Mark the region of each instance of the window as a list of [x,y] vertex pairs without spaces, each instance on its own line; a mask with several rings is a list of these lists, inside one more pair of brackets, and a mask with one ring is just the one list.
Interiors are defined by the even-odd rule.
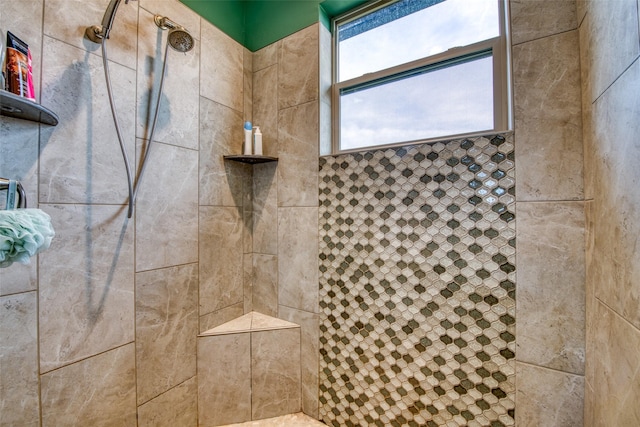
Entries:
[[510,98],[506,25],[506,6],[504,0],[380,0],[366,5],[334,20],[333,120],[334,124],[333,153],[346,152],[378,147],[437,140],[511,130]]

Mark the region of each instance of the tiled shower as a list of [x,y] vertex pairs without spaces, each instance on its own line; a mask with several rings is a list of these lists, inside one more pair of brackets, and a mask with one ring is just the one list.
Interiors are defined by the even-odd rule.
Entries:
[[[29,265],[0,269],[0,426],[68,425],[198,425],[198,334],[253,310],[300,325],[301,411],[330,425],[405,425],[632,426],[638,424],[640,329],[637,316],[638,287],[631,278],[638,259],[632,236],[638,235],[636,179],[638,103],[639,53],[638,1],[511,1],[515,132],[419,146],[319,158],[330,136],[328,81],[330,62],[329,32],[317,23],[253,54],[177,1],[141,0],[121,6],[109,49],[125,135],[140,147],[146,143],[151,80],[157,81],[164,42],[153,22],[153,13],[167,15],[194,34],[197,48],[187,54],[171,55],[155,150],[139,197],[135,219],[127,222],[125,180],[106,100],[100,52],[81,38],[85,27],[100,22],[107,0],[0,0],[0,27],[27,38],[34,55],[38,100],[61,117],[56,128],[0,117],[0,173],[23,181],[31,204],[51,214],[57,234],[51,249]],[[250,166],[223,161],[222,155],[239,153],[243,120],[261,125],[267,154],[278,157],[278,163]]]

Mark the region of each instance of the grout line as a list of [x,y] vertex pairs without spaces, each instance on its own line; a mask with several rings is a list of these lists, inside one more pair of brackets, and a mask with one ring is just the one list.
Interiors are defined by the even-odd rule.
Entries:
[[610,84],[605,87],[602,91],[590,104],[594,105],[617,83],[627,72],[631,68],[639,61],[640,55],[637,55],[631,63],[623,70],[619,74]]
[[570,203],[574,202],[579,203],[583,203],[589,199],[550,199],[548,200],[516,200],[512,203],[531,203],[535,204],[542,203]]
[[[110,352],[124,347],[131,344],[135,345],[135,341],[130,341],[123,344],[118,345],[100,352],[71,362],[42,373],[41,371],[40,376],[47,375],[51,373],[65,368],[88,360],[105,354]],[[135,352],[135,347],[134,351]]]
[[546,370],[560,373],[580,377],[585,377],[585,374],[581,374],[572,372],[564,371],[560,369],[548,367],[529,362],[518,360],[516,358],[515,362],[529,366],[538,368]]
[[595,299],[618,317],[629,326],[635,330],[639,333],[640,333],[640,328],[639,328],[632,323],[627,319],[620,313],[615,309],[598,297],[594,295]]
[[160,393],[141,403],[137,403],[137,400],[136,403],[136,409],[137,409],[146,404],[168,392],[175,389],[193,379],[195,379],[197,384],[197,374],[195,374],[184,380],[179,383]]
[[512,43],[512,47],[518,47],[528,43],[534,42],[561,35],[562,35],[573,32],[574,31],[578,32],[579,28],[579,24],[574,28],[573,28],[555,33],[542,36],[527,40],[517,43]]

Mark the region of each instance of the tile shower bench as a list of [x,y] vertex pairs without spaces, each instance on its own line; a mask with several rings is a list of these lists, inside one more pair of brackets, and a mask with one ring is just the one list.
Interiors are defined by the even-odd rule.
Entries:
[[299,412],[301,408],[301,383],[300,350],[301,329],[299,325],[256,312],[251,312],[242,316],[202,333],[198,337],[197,373],[198,379],[198,408],[200,425],[209,427],[274,417]]

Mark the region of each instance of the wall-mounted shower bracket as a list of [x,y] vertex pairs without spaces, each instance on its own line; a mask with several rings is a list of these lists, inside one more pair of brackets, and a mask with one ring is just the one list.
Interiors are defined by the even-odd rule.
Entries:
[[104,38],[103,31],[103,27],[99,25],[92,25],[94,26],[87,27],[85,31],[85,34],[86,38],[95,43],[100,44],[101,44]]
[[[85,33],[86,38],[95,43],[102,44],[104,39],[108,39],[118,7],[121,1],[122,0],[111,0],[105,11],[101,25],[94,25],[86,28]],[[130,0],[125,0],[125,4],[128,4]]]
[[154,17],[154,21],[156,25],[160,28],[164,30],[170,29],[179,28],[180,26],[168,18],[160,15],[155,15]]

